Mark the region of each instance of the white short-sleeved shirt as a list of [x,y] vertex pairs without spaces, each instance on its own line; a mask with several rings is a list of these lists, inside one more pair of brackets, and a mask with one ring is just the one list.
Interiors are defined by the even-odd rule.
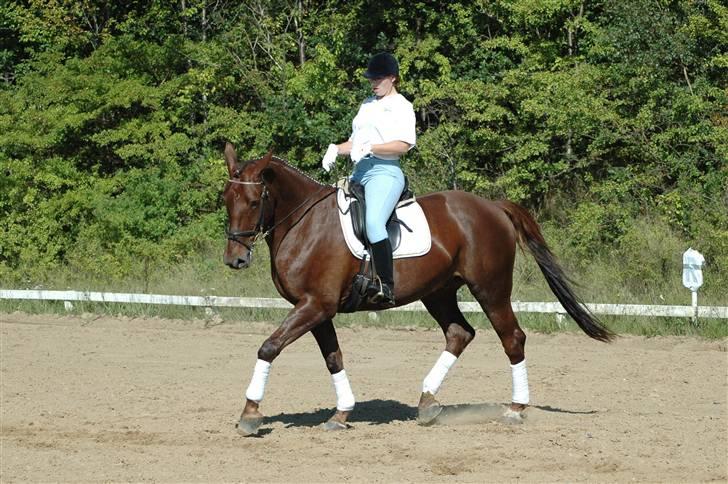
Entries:
[[[395,141],[402,141],[414,146],[416,142],[415,115],[412,104],[403,96],[398,93],[379,99],[375,96],[369,97],[362,103],[357,114],[352,122],[352,134],[350,138],[352,142],[379,144]],[[376,155],[382,159],[397,160],[399,156],[392,156]]]

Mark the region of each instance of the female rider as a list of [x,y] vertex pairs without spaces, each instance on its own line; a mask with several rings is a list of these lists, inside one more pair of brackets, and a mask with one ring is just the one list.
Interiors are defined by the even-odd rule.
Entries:
[[370,300],[386,307],[395,306],[392,251],[385,224],[395,207],[404,187],[404,178],[398,158],[413,147],[416,141],[415,116],[412,104],[396,91],[399,80],[399,66],[394,56],[388,53],[380,53],[371,57],[364,75],[370,82],[374,95],[365,99],[352,122],[352,133],[348,141],[338,144],[330,144],[322,162],[323,168],[328,172],[335,163],[337,155],[349,155],[356,166],[350,180],[364,185],[366,208],[366,233],[372,248],[372,259],[380,280],[375,289],[376,293]]

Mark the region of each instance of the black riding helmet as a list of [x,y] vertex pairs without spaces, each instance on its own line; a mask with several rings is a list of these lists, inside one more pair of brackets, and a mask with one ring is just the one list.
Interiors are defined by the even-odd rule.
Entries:
[[366,70],[363,75],[366,79],[376,79],[392,75],[393,76],[399,76],[399,67],[396,58],[390,53],[383,52],[373,55],[370,59]]

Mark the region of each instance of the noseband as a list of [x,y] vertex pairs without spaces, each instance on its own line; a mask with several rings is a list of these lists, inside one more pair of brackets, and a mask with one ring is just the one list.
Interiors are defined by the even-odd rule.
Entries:
[[[243,185],[263,185],[263,190],[261,194],[260,205],[260,212],[258,220],[253,230],[241,231],[230,231],[226,229],[226,233],[227,239],[238,243],[245,246],[250,252],[260,238],[265,238],[270,232],[270,230],[262,233],[265,216],[265,201],[269,198],[268,193],[268,189],[263,182],[252,182],[229,179],[228,181],[231,183]],[[243,239],[254,237],[252,242],[249,246]]]

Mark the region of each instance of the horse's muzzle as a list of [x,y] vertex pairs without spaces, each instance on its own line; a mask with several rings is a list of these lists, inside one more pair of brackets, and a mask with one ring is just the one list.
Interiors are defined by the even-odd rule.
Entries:
[[247,268],[250,266],[252,259],[252,251],[247,250],[242,253],[238,253],[230,254],[227,250],[223,256],[223,260],[226,265],[233,269],[242,269]]

